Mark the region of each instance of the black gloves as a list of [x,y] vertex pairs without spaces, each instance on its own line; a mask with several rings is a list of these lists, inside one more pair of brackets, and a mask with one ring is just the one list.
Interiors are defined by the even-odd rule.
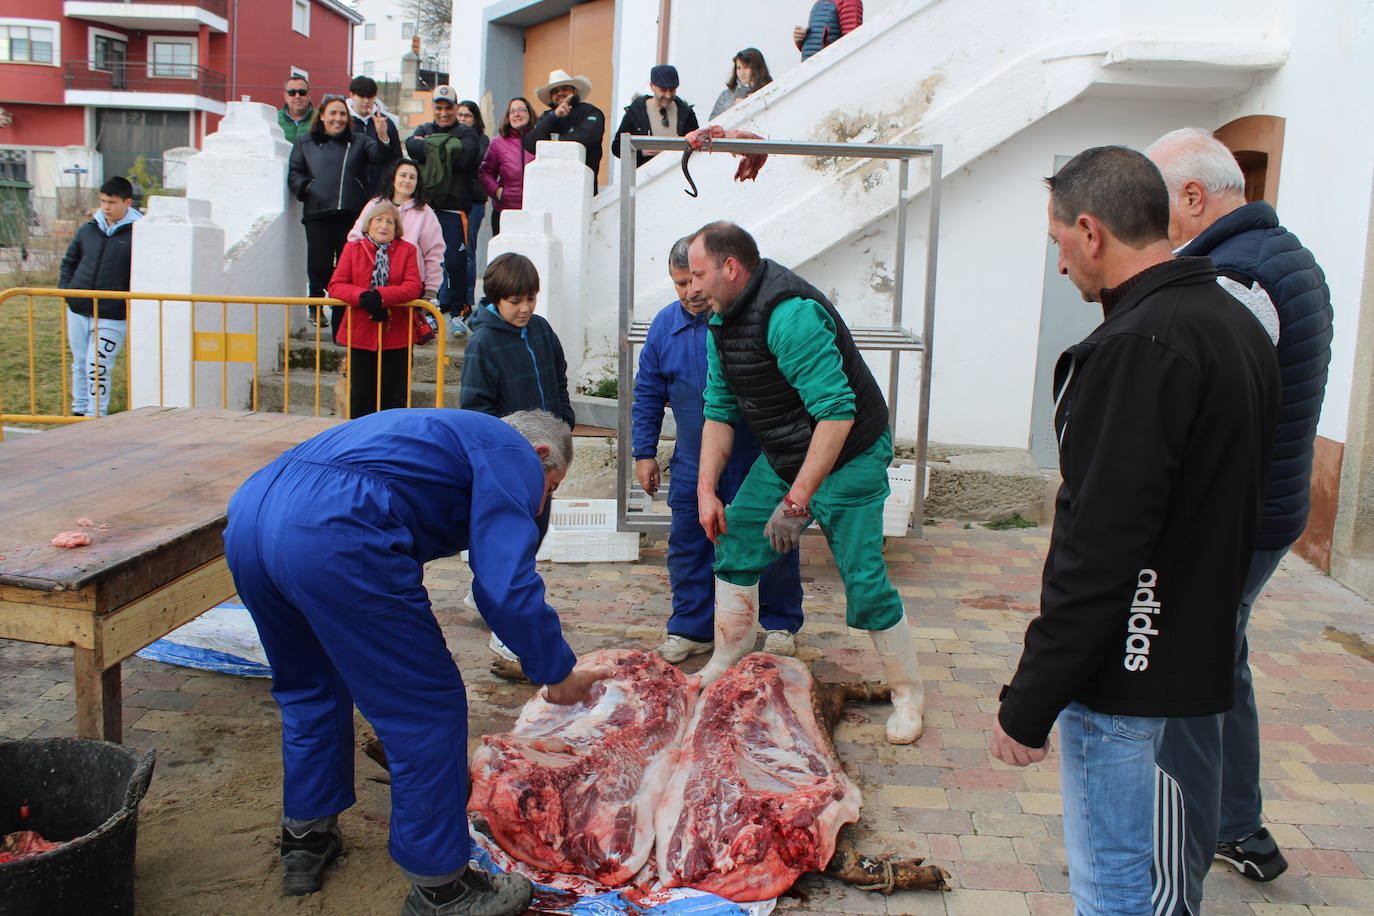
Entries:
[[379,291],[370,288],[359,295],[359,306],[365,310],[374,322],[385,322],[389,316],[389,311],[384,305]]

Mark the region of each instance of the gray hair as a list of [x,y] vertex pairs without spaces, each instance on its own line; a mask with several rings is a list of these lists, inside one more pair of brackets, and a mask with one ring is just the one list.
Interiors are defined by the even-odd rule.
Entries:
[[1171,195],[1175,195],[1188,180],[1197,181],[1210,194],[1229,192],[1243,194],[1245,185],[1244,175],[1231,150],[1215,138],[1211,132],[1204,129],[1189,127],[1168,132],[1149,146],[1145,152],[1159,167]]
[[669,254],[668,265],[671,270],[689,270],[689,249],[693,236],[689,235],[679,239],[673,244]]
[[500,418],[518,432],[533,446],[546,445],[549,450],[548,455],[543,457],[541,463],[545,471],[567,471],[573,456],[573,446],[571,430],[564,422],[550,413],[540,410],[526,410],[512,413]]

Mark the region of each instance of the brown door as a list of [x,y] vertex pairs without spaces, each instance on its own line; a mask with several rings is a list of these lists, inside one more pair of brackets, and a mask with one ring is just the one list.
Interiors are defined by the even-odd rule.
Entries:
[[[619,110],[612,110],[613,71],[612,63],[615,11],[615,0],[592,0],[572,8],[567,14],[529,27],[525,30],[525,56],[524,79],[525,93],[538,117],[546,107],[535,97],[534,90],[546,84],[550,71],[562,69],[573,75],[584,75],[592,83],[592,92],[586,100],[601,109],[605,115],[607,126],[603,144],[609,147],[609,133],[619,121]],[[610,153],[606,147],[597,179],[598,187],[606,184]]]

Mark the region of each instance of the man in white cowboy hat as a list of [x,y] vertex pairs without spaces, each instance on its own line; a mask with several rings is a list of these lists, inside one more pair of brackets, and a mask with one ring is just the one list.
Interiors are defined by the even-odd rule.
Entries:
[[551,71],[548,84],[535,90],[537,97],[550,107],[523,139],[525,150],[535,154],[537,141],[551,139],[556,134],[560,140],[580,142],[586,149],[585,165],[596,175],[603,155],[605,120],[602,110],[583,100],[591,91],[591,82],[584,76],[572,76],[562,69]]

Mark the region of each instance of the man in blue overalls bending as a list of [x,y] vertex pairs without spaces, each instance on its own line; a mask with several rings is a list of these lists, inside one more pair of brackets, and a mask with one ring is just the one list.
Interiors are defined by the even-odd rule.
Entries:
[[[672,513],[666,561],[673,595],[666,640],[655,650],[670,663],[678,664],[690,656],[711,652],[714,645],[714,547],[700,524],[696,492],[699,457],[704,419],[703,396],[707,375],[707,320],[711,315],[708,301],[690,296],[689,238],[682,238],[670,249],[669,272],[680,299],[662,309],[651,323],[641,355],[635,387],[632,442],[636,479],[651,496],[658,489],[661,471],[656,458],[665,405],[671,405],[678,437],[671,462],[668,502]],[[804,623],[798,549],[794,548],[766,567],[760,580],[759,619],[767,633],[762,651],[788,656],[795,655],[795,634]],[[731,502],[760,450],[744,421],[735,424],[734,450],[722,473],[716,492],[724,503]]]
[[353,706],[355,702],[386,748],[392,779],[391,855],[412,883],[403,914],[512,914],[525,911],[532,888],[523,876],[487,874],[469,866],[466,693],[423,586],[424,563],[468,549],[480,607],[493,609],[486,623],[521,658],[525,673],[556,703],[578,703],[608,670],[577,667],[535,569],[536,515],[566,474],[573,449],[568,425],[544,412],[524,411],[499,419],[458,409],[384,411],[339,425],[290,450],[251,477],[230,500],[224,550],[240,595],[253,617],[273,672],[273,694],[282,710],[284,805],[281,853],[284,896],[318,891],[323,870],[342,850],[336,815],[353,804]]

